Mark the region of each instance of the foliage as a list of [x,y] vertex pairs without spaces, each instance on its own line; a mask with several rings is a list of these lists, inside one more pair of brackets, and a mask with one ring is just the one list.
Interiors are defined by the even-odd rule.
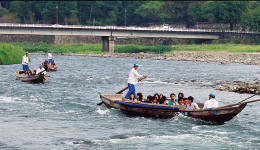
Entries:
[[208,9],[207,14],[209,14],[214,17],[214,21],[217,22],[222,22],[229,23],[230,25],[230,30],[233,30],[233,26],[239,23],[241,19],[242,14],[246,12],[248,7],[248,2],[244,1],[213,1],[215,2],[209,1],[207,7],[208,5],[207,11]]
[[0,22],[3,23],[19,23],[22,21],[14,14],[6,14],[1,17],[0,18]]
[[16,45],[23,48],[26,52],[42,52],[46,53],[51,49],[52,45],[42,42],[36,43],[37,44],[32,44],[28,42],[13,42],[12,44]]
[[8,14],[8,10],[0,6],[0,17],[2,17],[4,15]]
[[162,45],[157,46],[141,45],[116,45],[115,48],[115,52],[118,53],[135,53],[146,52],[144,53],[149,52],[153,52],[157,54],[162,53],[163,53],[167,52],[171,50],[171,47],[170,46]]
[[252,30],[259,30],[258,26],[259,24],[258,18],[260,1],[2,1],[0,8],[0,15],[2,22],[25,23],[56,24],[58,19],[58,24],[63,24],[98,25],[110,25],[125,26],[123,25],[132,26],[146,26],[150,24],[157,24],[183,22],[186,23],[186,28],[192,28],[198,22],[205,22],[228,23],[230,24],[230,29],[232,30],[234,26],[241,23],[245,28],[249,28]]
[[11,44],[4,43],[0,43],[0,65],[15,64],[21,63],[22,59],[22,57],[25,53],[25,52],[21,47],[15,46]]
[[260,31],[260,5],[257,5],[259,6],[254,9],[248,11],[247,13],[243,14],[241,24],[242,24],[244,28],[249,27],[251,30]]

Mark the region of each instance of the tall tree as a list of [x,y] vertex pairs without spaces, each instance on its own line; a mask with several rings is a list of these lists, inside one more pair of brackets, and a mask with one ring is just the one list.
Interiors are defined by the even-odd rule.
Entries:
[[163,12],[162,7],[164,3],[161,1],[151,1],[141,5],[140,7],[135,10],[135,14],[142,16],[144,18],[143,21],[149,23],[156,23],[165,22],[166,19],[170,18],[170,16]]
[[194,26],[196,19],[195,21],[194,15],[193,15],[191,10],[190,9],[190,5],[198,3],[198,1],[165,1],[163,8],[166,12],[167,13],[171,16],[172,20],[173,21],[180,22],[184,22],[186,23],[186,27],[189,28]]
[[241,23],[244,29],[247,27],[249,27],[250,30],[260,31],[260,7],[258,4],[258,7],[254,8],[256,7],[252,7],[255,9],[251,9],[246,13],[242,15]]
[[230,25],[230,30],[233,30],[234,25],[238,24],[240,22],[242,14],[246,12],[247,12],[248,2],[246,1],[217,1],[211,2],[211,1],[206,3],[208,3],[207,7],[208,5],[207,13],[212,15],[214,17],[214,21],[219,23],[220,22],[229,23]]

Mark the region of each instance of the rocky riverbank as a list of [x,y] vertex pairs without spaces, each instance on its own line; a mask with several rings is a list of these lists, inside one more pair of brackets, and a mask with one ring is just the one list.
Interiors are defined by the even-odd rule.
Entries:
[[101,57],[125,58],[148,59],[161,60],[187,61],[191,61],[210,62],[215,62],[223,64],[234,63],[240,63],[248,65],[260,65],[260,52],[251,53],[235,52],[219,52],[199,51],[174,51],[174,52],[167,54],[162,54],[142,53],[128,53],[100,54],[75,54],[71,53],[63,54],[58,54],[60,55],[67,55],[80,56]]
[[221,90],[222,91],[224,90],[232,92],[244,93],[255,94],[259,94],[260,96],[260,80],[257,81],[253,83],[249,82],[234,81],[236,82],[233,84],[223,84],[219,87],[215,89],[217,90]]

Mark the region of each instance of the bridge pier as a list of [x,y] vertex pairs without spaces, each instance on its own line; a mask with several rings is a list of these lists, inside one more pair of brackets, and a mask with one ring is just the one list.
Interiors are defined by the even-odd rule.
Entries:
[[114,37],[112,36],[102,36],[102,40],[103,46],[102,50],[103,52],[106,51],[112,54],[114,53]]

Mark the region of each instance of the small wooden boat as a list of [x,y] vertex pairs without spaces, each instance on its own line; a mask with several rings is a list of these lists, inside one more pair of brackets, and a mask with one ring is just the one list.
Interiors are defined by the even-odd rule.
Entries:
[[19,80],[23,81],[24,82],[40,83],[45,83],[47,78],[47,76],[42,73],[38,74],[39,75],[34,75],[30,76],[23,74],[18,71],[17,73],[16,71],[16,79]]
[[[165,118],[170,118],[180,114],[182,114],[186,116],[198,119],[219,124],[223,124],[224,122],[229,121],[239,113],[246,107],[247,103],[258,101],[260,101],[260,100],[256,100],[240,103],[233,104],[229,105],[226,108],[225,106],[212,109],[189,110],[186,110],[186,106],[184,105],[171,105],[153,104],[141,102],[136,102],[127,100],[123,100],[124,95],[122,94],[100,94],[101,101],[105,104],[106,107],[111,108],[119,109],[128,114],[135,115],[154,117]],[[198,103],[199,108],[203,108],[204,103]]]
[[55,66],[48,65],[48,71],[57,71],[58,69],[58,65],[53,65]]

